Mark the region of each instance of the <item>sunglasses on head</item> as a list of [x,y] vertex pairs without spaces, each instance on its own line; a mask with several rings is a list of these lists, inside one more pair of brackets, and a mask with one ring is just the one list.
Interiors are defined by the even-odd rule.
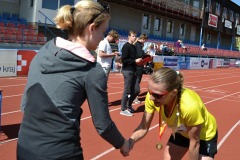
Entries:
[[160,94],[154,93],[151,91],[149,91],[150,95],[157,99],[159,99],[163,97],[169,93],[170,92],[168,92],[164,94]]
[[92,17],[92,18],[89,22],[89,23],[93,23],[93,21],[103,13],[105,12],[109,14],[110,12],[110,7],[108,5],[99,3],[101,4],[101,5],[104,9],[98,14]]

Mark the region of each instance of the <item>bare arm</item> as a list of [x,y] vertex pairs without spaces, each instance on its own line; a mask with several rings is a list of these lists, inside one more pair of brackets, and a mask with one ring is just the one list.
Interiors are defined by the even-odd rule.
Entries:
[[133,147],[134,143],[142,139],[147,133],[149,129],[151,123],[154,116],[153,112],[152,114],[150,113],[144,112],[141,123],[140,124],[135,130],[131,136],[130,140],[129,138],[131,150]]
[[201,125],[196,125],[198,126],[194,126],[188,127],[188,135],[190,140],[189,151],[189,159],[192,160],[198,160],[199,156],[200,140],[199,136],[200,138]]
[[100,50],[99,51],[99,57],[114,57],[118,52],[115,53],[115,52],[111,54],[106,54],[104,51]]

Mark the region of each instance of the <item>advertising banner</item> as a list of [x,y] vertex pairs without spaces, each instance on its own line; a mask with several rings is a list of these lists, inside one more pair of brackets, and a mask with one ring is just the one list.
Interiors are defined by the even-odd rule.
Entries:
[[235,67],[236,60],[234,59],[230,59],[229,67]]
[[200,60],[199,62],[200,59],[199,58],[191,57],[190,60],[190,69],[199,69],[200,67]]
[[217,28],[218,18],[218,16],[211,14],[209,14],[208,23],[209,26]]
[[227,20],[225,20],[224,26],[227,28],[232,29],[232,22]]
[[153,56],[154,70],[155,71],[160,68],[163,67],[163,61],[164,57],[162,56],[155,55],[156,56]]
[[17,75],[17,70],[16,72],[17,64],[17,50],[0,50],[0,77],[15,76]]
[[171,68],[177,70],[178,68],[178,57],[176,56],[164,56],[163,65],[163,66]]
[[210,59],[209,60],[209,67],[210,69],[215,68],[216,68],[217,63],[217,59],[216,58],[212,58]]
[[217,59],[217,68],[221,68],[224,67],[224,59]]
[[179,70],[184,69],[189,69],[190,67],[190,57],[180,56],[178,58],[178,68]]
[[19,50],[17,53],[17,75],[28,75],[29,67],[30,64],[33,58],[36,54],[36,52],[31,50]]
[[223,64],[225,68],[228,68],[230,65],[230,59],[224,59]]
[[207,58],[200,58],[200,69],[208,69],[209,67],[209,59]]

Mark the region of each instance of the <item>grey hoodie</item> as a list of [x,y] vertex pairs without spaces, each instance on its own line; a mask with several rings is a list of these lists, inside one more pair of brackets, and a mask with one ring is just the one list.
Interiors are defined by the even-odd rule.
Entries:
[[31,62],[27,85],[26,86],[21,107],[24,112],[22,123],[19,131],[18,146],[18,156],[27,157],[27,159],[49,159],[73,159],[82,154],[82,149],[80,143],[80,118],[83,111],[80,106],[87,100],[91,112],[93,123],[97,131],[102,137],[116,148],[120,148],[124,144],[124,139],[111,119],[108,108],[107,82],[105,74],[99,63],[89,61],[65,49],[57,47],[54,39],[45,44]]

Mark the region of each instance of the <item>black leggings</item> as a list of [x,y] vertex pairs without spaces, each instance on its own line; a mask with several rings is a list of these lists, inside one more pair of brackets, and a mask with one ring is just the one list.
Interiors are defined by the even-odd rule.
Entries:
[[[217,146],[218,132],[216,132],[216,134],[212,139],[208,141],[200,140],[200,145],[199,154],[200,154],[214,158],[215,154],[217,154]],[[187,148],[189,147],[190,140],[187,138],[183,136],[179,133],[175,133],[175,141],[173,135],[171,135],[168,142],[173,143],[173,144]]]

